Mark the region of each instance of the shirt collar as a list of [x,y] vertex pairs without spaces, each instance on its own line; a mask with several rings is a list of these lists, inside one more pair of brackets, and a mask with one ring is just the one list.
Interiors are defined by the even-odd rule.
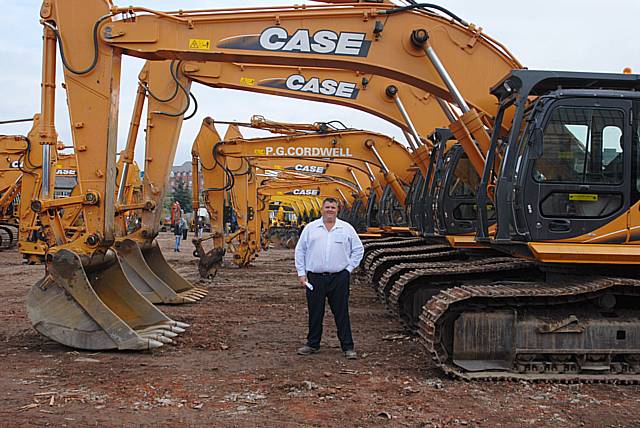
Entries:
[[[332,230],[338,228],[343,228],[343,221],[338,218],[336,218],[336,222]],[[317,227],[325,227],[324,224],[322,217],[321,216],[318,220],[318,224]]]

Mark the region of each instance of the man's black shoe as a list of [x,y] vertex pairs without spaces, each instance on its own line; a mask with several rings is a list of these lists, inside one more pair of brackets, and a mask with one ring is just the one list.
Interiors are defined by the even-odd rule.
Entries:
[[319,352],[319,348],[313,348],[307,345],[305,345],[303,346],[297,350],[297,354],[300,355],[308,355],[312,354],[317,353]]

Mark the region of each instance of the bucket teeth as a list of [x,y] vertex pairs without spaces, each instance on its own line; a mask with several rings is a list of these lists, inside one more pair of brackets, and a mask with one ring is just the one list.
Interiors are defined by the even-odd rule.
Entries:
[[182,296],[183,296],[186,298],[198,301],[205,297],[205,295],[204,294],[191,291],[191,292],[184,293]]
[[155,334],[147,333],[141,336],[150,340],[152,340],[163,343],[164,344],[170,344],[174,343],[172,339],[169,338],[159,334]]
[[160,342],[153,339],[148,339],[148,349],[155,349],[163,346],[163,343]]
[[185,329],[191,326],[190,325],[190,324],[185,323],[177,321],[173,321],[174,324],[173,325],[180,328]]

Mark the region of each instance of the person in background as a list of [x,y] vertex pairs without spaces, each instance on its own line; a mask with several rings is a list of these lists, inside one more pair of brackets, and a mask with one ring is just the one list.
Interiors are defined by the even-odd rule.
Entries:
[[347,359],[357,359],[352,337],[348,306],[350,273],[359,265],[364,253],[364,248],[354,228],[348,223],[337,218],[338,210],[338,200],[330,197],[323,200],[321,211],[322,217],[307,224],[302,231],[295,250],[295,264],[299,280],[306,292],[309,320],[307,343],[296,352],[300,355],[307,355],[319,352],[326,299],[334,316],[341,347]]
[[185,230],[186,232],[187,226],[186,220],[182,217],[177,221],[175,227],[174,225],[175,243],[174,252],[180,252],[180,248],[181,240],[183,236]]

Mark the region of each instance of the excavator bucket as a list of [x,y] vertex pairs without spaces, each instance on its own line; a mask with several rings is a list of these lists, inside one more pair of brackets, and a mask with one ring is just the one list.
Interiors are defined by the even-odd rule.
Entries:
[[34,328],[43,335],[66,346],[88,350],[141,350],[157,348],[166,343],[172,343],[172,338],[183,332],[188,325],[169,318],[141,295],[128,281],[116,256],[109,251],[104,258],[109,261],[102,264],[99,268],[85,269],[79,256],[74,251],[62,250],[52,256],[52,260],[48,262],[46,276],[32,287],[27,298],[27,311]]
[[171,304],[194,303],[201,299],[205,294],[194,287],[185,291],[177,292],[161,279],[148,265],[137,242],[130,239],[125,239],[116,243],[115,247],[117,255],[125,275],[129,281],[136,289],[141,294],[149,301],[156,304]]
[[225,249],[215,248],[211,248],[210,250],[206,250],[204,244],[206,241],[211,240],[214,236],[208,236],[210,237],[193,239],[193,243],[196,248],[193,253],[194,257],[199,258],[198,267],[199,273],[202,278],[213,279],[217,273],[218,268],[221,267],[225,253]]
[[174,270],[167,262],[159,248],[157,242],[154,241],[151,246],[142,250],[142,254],[146,263],[153,273],[158,277],[176,293],[181,296],[187,296],[192,299],[198,300],[204,297],[208,292],[206,289],[195,287]]

